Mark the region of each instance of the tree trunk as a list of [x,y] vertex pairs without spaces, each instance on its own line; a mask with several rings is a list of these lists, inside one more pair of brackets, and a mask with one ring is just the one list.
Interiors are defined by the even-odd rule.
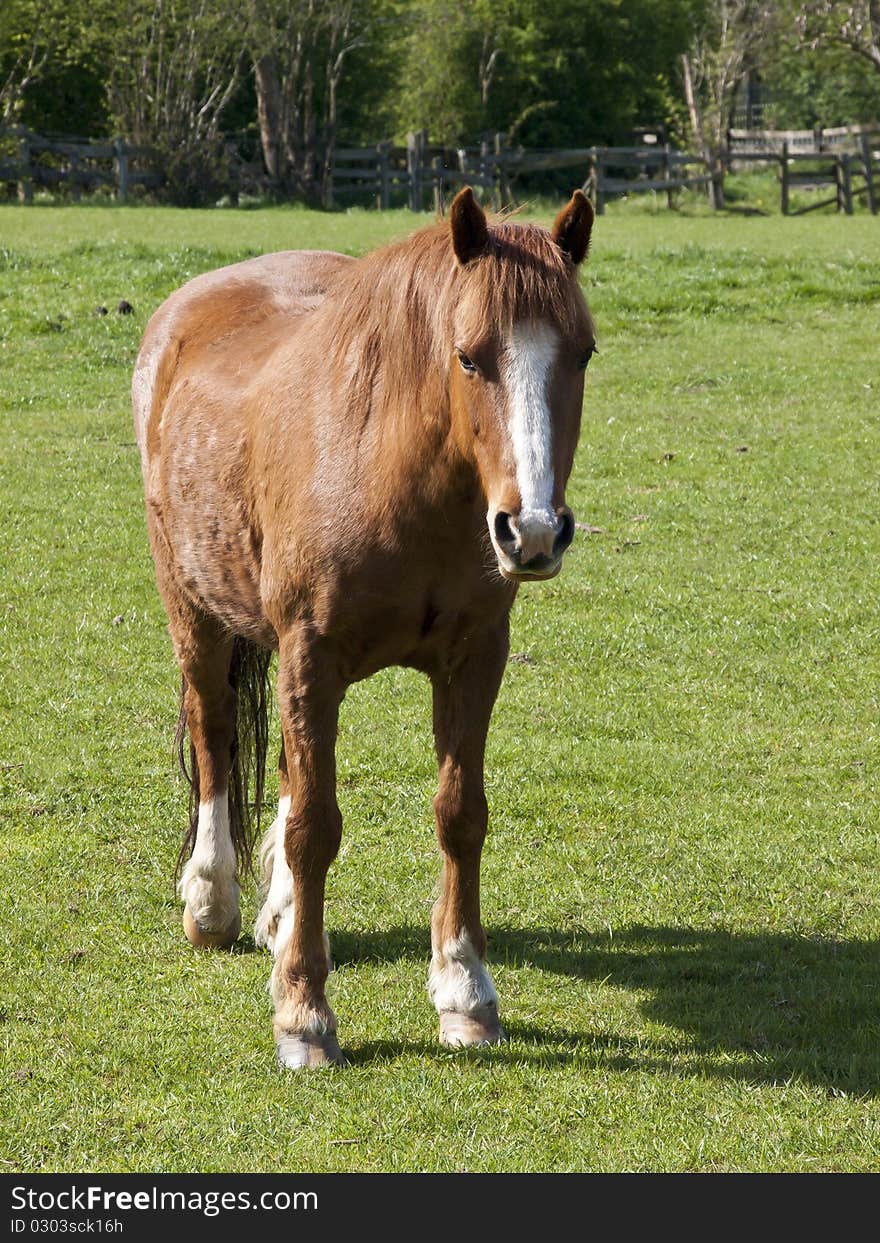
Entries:
[[681,56],[683,72],[684,89],[694,144],[698,150],[703,151],[705,147],[705,142],[702,124],[697,104],[690,58],[685,54]]
[[264,162],[269,176],[274,183],[283,180],[282,155],[283,145],[281,114],[281,95],[277,59],[274,54],[269,53],[256,59],[254,63],[259,129]]
[[304,193],[310,198],[314,198],[317,155],[317,144],[316,121],[314,110],[314,87],[311,62],[307,60],[305,66],[303,96],[303,137],[301,171],[301,176]]
[[706,171],[712,177],[707,187],[708,197],[713,208],[717,210],[723,208],[723,183],[716,153],[711,151],[707,142],[694,87],[693,71],[690,59],[686,53],[681,56],[683,72],[684,88],[694,142],[706,165]]

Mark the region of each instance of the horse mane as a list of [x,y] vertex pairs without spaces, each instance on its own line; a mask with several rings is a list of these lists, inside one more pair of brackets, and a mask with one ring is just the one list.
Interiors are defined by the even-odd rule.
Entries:
[[335,361],[357,408],[372,394],[379,379],[387,397],[412,404],[413,388],[421,389],[439,369],[449,365],[455,309],[467,298],[469,321],[477,335],[506,335],[514,322],[524,319],[551,319],[563,333],[574,333],[586,313],[574,266],[542,227],[496,218],[489,222],[486,253],[462,266],[453,255],[450,222],[441,221],[370,253],[339,275],[319,311],[322,357]]
[[564,332],[573,332],[583,313],[583,302],[579,290],[575,268],[547,231],[538,225],[515,223],[505,218],[489,223],[489,246],[485,254],[457,271],[462,294],[469,292],[484,312],[479,332],[506,334],[517,320],[550,319]]

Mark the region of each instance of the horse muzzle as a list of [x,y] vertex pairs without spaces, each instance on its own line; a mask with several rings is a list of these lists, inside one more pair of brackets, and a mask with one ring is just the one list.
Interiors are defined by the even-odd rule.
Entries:
[[563,555],[572,542],[575,527],[573,514],[566,506],[554,513],[524,513],[514,514],[501,510],[489,514],[488,522],[490,534],[501,574],[510,581],[534,581],[552,578],[559,572]]

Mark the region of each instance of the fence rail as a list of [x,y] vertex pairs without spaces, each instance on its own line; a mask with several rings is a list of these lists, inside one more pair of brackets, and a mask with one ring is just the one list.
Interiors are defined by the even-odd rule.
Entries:
[[863,139],[880,140],[880,125],[850,125],[848,126],[807,130],[759,130],[730,129],[727,133],[727,156],[739,160],[754,158],[757,153],[770,153],[781,154],[785,145],[792,156],[800,153],[814,155],[837,152],[854,152],[860,148]]
[[406,148],[382,142],[371,148],[348,148],[336,150],[325,196],[326,205],[331,206],[340,194],[373,192],[378,206],[389,207],[396,192],[413,211],[423,210],[431,201],[441,211],[445,196],[467,183],[482,191],[498,206],[515,202],[518,179],[543,173],[569,171],[592,198],[600,214],[610,196],[647,192],[663,192],[672,207],[674,192],[685,187],[708,187],[717,176],[703,157],[664,146],[567,148],[546,150],[507,145],[503,133],[486,138],[479,146],[452,150],[430,145],[424,134],[410,134]]
[[[415,212],[431,206],[442,212],[446,197],[468,183],[498,207],[514,203],[523,179],[564,170],[591,198],[599,214],[610,197],[643,193],[662,194],[671,208],[678,190],[704,189],[716,208],[724,205],[724,175],[735,168],[774,164],[778,167],[782,213],[795,215],[832,204],[851,215],[855,201],[864,197],[871,212],[876,214],[875,170],[880,169],[880,126],[851,126],[811,131],[729,131],[724,152],[696,154],[653,142],[638,146],[541,149],[510,145],[502,132],[486,136],[479,145],[454,150],[430,144],[424,132],[409,134],[406,146],[384,141],[368,147],[336,147],[324,183],[322,197],[327,208],[349,197],[372,198],[380,209],[402,202]],[[107,188],[125,203],[133,186],[155,189],[164,185],[160,160],[155,151],[120,140],[95,141],[68,137],[45,137],[19,127],[0,130],[0,184],[15,184],[20,201],[33,202],[34,187],[67,188],[75,201],[83,191]],[[790,190],[807,186],[815,190],[833,186],[833,196],[792,211]]]
[[99,142],[66,136],[55,138],[36,134],[22,127],[11,127],[0,131],[0,182],[17,183],[19,200],[27,204],[33,201],[34,187],[68,186],[73,200],[78,200],[83,190],[93,190],[98,187],[111,187],[120,203],[127,201],[130,188],[137,185],[153,188],[161,185],[163,180],[157,155],[151,149],[116,139]]
[[[855,200],[864,197],[871,214],[878,214],[878,197],[875,185],[875,172],[880,169],[880,125],[839,127],[809,131],[761,131],[729,130],[725,163],[729,169],[775,163],[779,170],[780,206],[783,215],[801,215],[833,204],[838,212],[853,215]],[[833,186],[833,195],[792,210],[790,198],[792,188],[820,189]]]

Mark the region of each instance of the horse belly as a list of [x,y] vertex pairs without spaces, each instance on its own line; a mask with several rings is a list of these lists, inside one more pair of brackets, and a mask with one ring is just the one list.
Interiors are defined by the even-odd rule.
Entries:
[[259,553],[252,532],[236,521],[236,515],[217,504],[211,516],[191,514],[187,520],[176,524],[174,547],[179,575],[187,592],[204,610],[224,623],[229,630],[269,646],[275,646],[275,634],[263,611],[259,591],[260,566]]

